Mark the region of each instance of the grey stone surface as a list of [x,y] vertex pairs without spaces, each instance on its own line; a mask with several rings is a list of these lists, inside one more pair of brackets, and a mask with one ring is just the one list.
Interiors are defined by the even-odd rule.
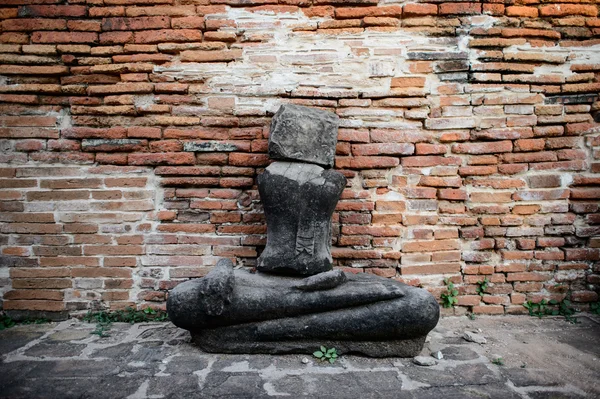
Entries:
[[340,270],[332,270],[332,271],[320,273],[316,275],[305,278],[295,285],[295,288],[305,291],[318,291],[323,290],[332,289],[346,282],[347,280],[345,273]]
[[472,360],[478,358],[478,354],[471,349],[464,345],[462,346],[448,346],[443,349],[442,353],[445,359],[452,360],[461,360],[459,361]]
[[189,142],[184,142],[183,147],[184,151],[193,152],[228,152],[235,151],[239,148],[235,144],[229,143],[225,143],[217,141],[193,141]]
[[444,372],[439,374],[435,381],[430,381],[429,368],[420,367],[415,365],[405,368],[405,373],[413,380],[435,386],[472,385],[494,383],[501,381],[500,377],[484,363],[478,363],[472,364],[466,363],[443,368]]
[[339,354],[358,354],[373,357],[413,357],[421,351],[424,343],[424,338],[420,338],[396,340],[374,341],[356,339],[352,340],[332,340],[327,338],[295,340],[279,340],[273,341],[257,340],[252,334],[248,340],[243,334],[248,334],[250,330],[230,328],[226,329],[204,330],[192,334],[192,341],[207,352],[216,353],[247,353],[280,354],[302,353],[309,354],[319,349],[320,345],[336,349]]
[[415,356],[413,359],[413,363],[420,366],[433,366],[437,364],[438,363],[436,359],[430,356]]
[[75,344],[66,342],[45,342],[34,345],[25,352],[26,356],[55,357],[70,357],[79,355],[86,345],[80,344],[79,345]]
[[483,336],[479,334],[469,331],[465,331],[463,335],[463,338],[467,341],[476,343],[481,344],[486,344],[487,342],[486,338]]
[[331,217],[346,183],[345,177],[337,171],[326,170],[317,165],[283,162],[274,162],[258,178],[258,187],[267,222],[267,245],[257,261],[258,271],[297,275],[311,275],[331,270],[332,266],[331,247]]
[[146,140],[138,139],[83,139],[81,145],[82,151],[116,151],[114,152],[122,151],[127,152],[141,149],[145,145]]
[[269,155],[271,159],[307,162],[327,167],[333,166],[336,148],[339,117],[334,113],[318,109],[284,103],[279,109],[272,120],[269,138]]
[[[0,339],[0,356],[10,352],[20,347],[33,340],[41,337],[51,326],[47,324],[45,325],[17,326],[12,328],[10,339]],[[0,332],[0,337],[3,337],[4,332]]]
[[[464,317],[444,318],[430,334],[430,341],[422,353],[430,353],[437,346],[445,355],[434,367],[415,366],[410,359],[375,359],[343,354],[334,364],[325,363],[307,355],[234,355],[205,353],[190,343],[190,334],[167,323],[113,324],[110,337],[102,338],[91,334],[95,325],[73,320],[41,326],[34,325],[14,327],[0,332],[0,342],[7,350],[0,360],[0,398],[186,398],[262,398],[273,397],[345,399],[352,398],[468,399],[495,398],[600,398],[600,387],[597,383],[600,367],[594,354],[580,347],[583,339],[600,335],[600,320],[598,316],[579,317],[581,324],[571,325],[560,319],[539,319],[526,316],[494,317],[478,316],[474,322]],[[61,347],[66,344],[85,345],[85,349],[75,356],[58,358],[27,355],[29,349],[40,344]],[[488,344],[484,346],[462,340],[462,332],[482,328],[488,338]],[[491,354],[499,354],[505,361],[504,367],[490,363]],[[447,347],[444,341],[456,337],[460,343]],[[177,336],[169,345],[165,337]],[[453,351],[462,355],[448,358]],[[79,338],[85,333],[89,338]],[[589,341],[591,347],[597,341]]]
[[[427,291],[369,274],[341,274],[334,272],[330,274],[335,282],[347,280],[329,289],[306,291],[297,288],[305,281],[321,283],[331,280],[326,276],[321,282],[318,277],[301,278],[253,273],[241,269],[234,271],[230,260],[224,258],[206,277],[182,283],[170,293],[167,305],[170,318],[177,326],[193,331],[194,341],[206,351],[228,353],[311,353],[325,342],[343,352],[356,352],[374,356],[414,356],[420,351],[426,334],[436,325],[439,315],[439,305]],[[209,294],[215,296],[214,300],[207,296],[207,287],[218,287]]]

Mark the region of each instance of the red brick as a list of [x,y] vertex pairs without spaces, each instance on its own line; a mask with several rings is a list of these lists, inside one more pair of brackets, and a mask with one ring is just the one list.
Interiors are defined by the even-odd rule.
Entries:
[[571,300],[574,302],[597,302],[599,297],[598,293],[597,293],[593,291],[573,291],[571,294]]
[[402,265],[400,268],[400,275],[415,275],[445,274],[460,273],[460,263],[438,263],[436,264],[426,265],[412,266],[408,266]]
[[[154,5],[156,6],[142,7],[129,7],[125,10],[128,17],[146,16],[179,16],[196,15],[196,7],[192,5],[180,6],[172,6]],[[218,9],[214,8],[211,12]],[[224,13],[224,10],[220,11]]]
[[497,141],[499,142],[479,143],[466,143],[456,144],[452,145],[452,151],[456,153],[477,154],[498,153],[507,152],[511,152],[513,147],[511,141]]
[[54,312],[63,311],[65,308],[65,303],[60,301],[40,300],[5,300],[3,303],[3,310],[10,310],[47,311]]
[[[156,30],[140,32],[135,32],[135,43],[149,43],[172,42],[202,41],[202,32],[194,29],[178,29],[174,30],[166,29],[164,30]],[[182,56],[188,52],[183,52]]]
[[176,165],[195,164],[195,159],[194,154],[190,153],[150,153],[146,154],[142,153],[133,153],[128,156],[128,163],[132,165]]
[[335,14],[336,18],[341,19],[363,18],[366,17],[402,17],[402,7],[393,5],[394,6],[370,7],[342,8],[335,8]]
[[98,34],[93,32],[34,32],[31,39],[33,43],[98,43]]
[[439,15],[461,15],[478,14],[482,12],[482,7],[481,3],[441,3],[439,6]]
[[436,240],[434,241],[413,241],[405,242],[403,245],[402,251],[405,252],[442,251],[447,250],[459,249],[459,242],[455,240]]
[[596,17],[598,14],[598,10],[596,6],[592,5],[568,4],[553,4],[551,5],[544,5],[539,8],[540,16],[545,17],[559,17],[580,15]]
[[59,6],[51,5],[28,5],[26,6],[19,7],[18,14],[21,17],[70,17],[82,17],[86,16],[87,6],[70,5],[68,6],[63,5]]
[[438,11],[438,7],[436,4],[417,3],[413,4],[405,4],[403,8],[403,15],[405,18],[410,17],[414,17],[428,15],[436,15]]
[[242,56],[242,50],[233,49],[231,50],[207,51],[194,51],[196,50],[183,51],[181,54],[181,61],[198,62],[223,62],[232,61]]
[[65,30],[67,27],[67,21],[63,19],[22,19],[10,19],[2,21],[0,25],[3,31],[28,31],[59,30]]
[[153,29],[161,29],[170,27],[170,19],[165,16],[153,16],[151,17],[118,18],[104,18],[102,21],[102,30],[107,31],[117,30],[122,31]]
[[473,306],[472,311],[475,314],[504,314],[504,306],[498,305],[488,305],[486,306]]
[[391,83],[391,88],[400,87],[425,87],[425,77],[418,77],[408,76],[406,77],[398,77],[392,78]]
[[506,8],[506,15],[509,16],[521,17],[536,18],[538,15],[538,10],[536,7],[518,6],[510,6]]

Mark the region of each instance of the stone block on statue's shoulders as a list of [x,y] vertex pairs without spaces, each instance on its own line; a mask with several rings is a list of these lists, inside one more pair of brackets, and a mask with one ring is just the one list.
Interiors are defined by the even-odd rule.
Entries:
[[326,167],[333,167],[337,141],[337,132],[340,118],[334,113],[318,109],[284,103],[279,109],[272,119],[269,140],[269,157],[277,160],[298,161],[312,163]]

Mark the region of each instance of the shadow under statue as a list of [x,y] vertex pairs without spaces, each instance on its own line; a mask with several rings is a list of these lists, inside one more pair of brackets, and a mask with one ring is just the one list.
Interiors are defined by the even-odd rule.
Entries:
[[181,283],[170,292],[167,303],[168,314],[173,324],[190,331],[194,342],[207,352],[231,353],[312,353],[322,345],[336,348],[338,353],[358,353],[375,357],[395,356],[410,357],[418,355],[422,348],[427,334],[435,327],[439,318],[439,306],[431,294],[423,289],[412,287],[393,280],[364,273],[354,274],[332,269],[331,244],[331,217],[346,183],[345,176],[332,169],[337,141],[338,116],[327,111],[294,105],[283,105],[273,118],[269,140],[269,156],[275,160],[258,179],[258,187],[267,221],[267,244],[257,263],[257,273],[235,268],[229,259],[221,259],[205,277]]

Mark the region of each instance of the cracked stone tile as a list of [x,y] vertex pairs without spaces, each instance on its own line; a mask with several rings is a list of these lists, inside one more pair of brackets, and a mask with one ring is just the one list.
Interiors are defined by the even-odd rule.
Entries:
[[270,382],[269,388],[275,392],[289,394],[293,397],[302,395],[309,397],[338,398],[349,398],[353,397],[370,398],[392,397],[397,398],[410,398],[408,391],[402,391],[402,382],[397,372],[392,371],[382,372],[357,371],[359,372],[345,372],[336,374],[312,373],[284,377]]
[[167,398],[191,398],[198,397],[199,390],[198,385],[198,378],[193,375],[170,375],[172,376],[160,377],[153,377],[149,380],[149,384],[147,392],[147,396],[151,396]]
[[171,374],[190,374],[195,371],[202,370],[208,367],[208,359],[195,356],[174,356],[168,363],[164,369],[162,373]]
[[44,341],[31,347],[24,352],[25,356],[36,357],[75,357],[80,355],[87,345],[83,344],[75,344],[67,342],[55,341],[57,342],[48,342]]
[[23,377],[31,370],[31,365],[29,361],[16,361],[14,362],[4,363],[0,363],[0,392],[4,397],[8,397],[6,393],[10,387],[21,384]]
[[176,345],[192,341],[190,333],[171,324],[159,323],[144,323],[137,326],[141,331],[138,333],[137,338],[147,340],[154,340],[164,342],[170,345]]
[[515,392],[509,390],[507,386],[503,384],[490,384],[488,385],[448,386],[427,388],[414,391],[413,397],[416,399],[495,399],[499,398],[504,399],[523,399],[520,395]]
[[84,329],[66,329],[68,330],[63,330],[53,333],[46,338],[50,341],[76,341],[88,338],[91,336],[89,329],[82,330]]
[[545,391],[532,392],[528,392],[528,396],[532,399],[549,399],[547,398],[556,399],[580,399],[586,397],[575,393],[571,393],[556,391],[549,391],[543,390]]
[[139,384],[135,379],[122,377],[106,378],[90,375],[90,376],[79,378],[56,378],[50,377],[21,379],[18,383],[3,388],[0,396],[13,399],[21,398],[25,399],[34,398],[60,398],[68,399],[72,398],[83,399],[87,398],[100,399],[113,399],[117,397],[125,397],[134,392]]
[[460,361],[473,360],[478,358],[480,356],[476,352],[469,348],[465,346],[449,346],[442,349],[441,351],[443,355],[445,360],[456,360]]
[[136,343],[130,342],[132,343],[123,343],[96,349],[92,353],[89,357],[95,358],[100,357],[104,358],[108,358],[116,360],[120,360],[125,359],[132,356],[132,350],[135,344]]
[[598,331],[593,329],[585,328],[581,328],[579,329],[575,329],[568,331],[562,331],[550,332],[549,334],[559,342],[568,344],[583,352],[585,352],[600,357],[600,345],[590,345],[590,342],[597,342],[598,338]]
[[265,398],[269,397],[263,386],[263,381],[257,373],[229,373],[213,371],[207,377],[204,383],[204,387],[202,391],[202,396],[206,398]]
[[52,329],[54,325],[48,324],[42,325],[34,325],[18,326],[7,329],[0,332],[0,355],[5,355],[25,345],[30,342],[43,336],[48,331]]
[[544,370],[525,368],[501,368],[501,373],[509,379],[514,385],[519,387],[524,386],[555,386],[561,384],[554,375],[548,373]]
[[52,376],[53,378],[84,377],[94,376],[99,377],[117,375],[121,370],[119,363],[104,360],[103,361],[72,359],[63,359],[61,360],[55,360],[31,362],[25,362],[29,365],[28,370],[25,376],[29,377]]
[[434,386],[471,385],[486,384],[498,382],[500,378],[484,365],[480,363],[476,364],[462,364],[455,367],[447,367],[443,368],[443,364],[441,361],[438,366],[428,368],[412,365],[402,369],[402,372],[414,380]]
[[162,346],[162,342],[151,341],[153,342],[144,342],[140,343],[138,347],[134,348],[134,350],[129,359],[131,362],[154,363],[159,363],[168,356],[170,349],[167,347]]

